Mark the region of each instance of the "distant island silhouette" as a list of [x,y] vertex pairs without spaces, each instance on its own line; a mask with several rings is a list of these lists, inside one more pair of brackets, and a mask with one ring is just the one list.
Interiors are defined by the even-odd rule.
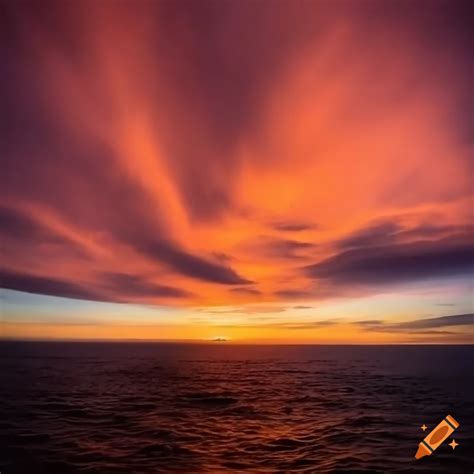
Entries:
[[222,337],[217,337],[211,340],[214,342],[227,342],[227,339]]

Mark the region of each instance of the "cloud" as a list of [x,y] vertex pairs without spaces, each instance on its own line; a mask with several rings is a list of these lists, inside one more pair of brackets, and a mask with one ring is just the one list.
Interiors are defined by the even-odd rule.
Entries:
[[[435,318],[423,319],[399,323],[378,319],[348,322],[343,318],[315,320],[294,321],[284,320],[273,318],[269,319],[262,317],[260,323],[253,320],[237,324],[231,323],[227,323],[219,324],[218,327],[224,329],[266,329],[296,331],[308,331],[322,329],[336,333],[343,327],[346,332],[348,325],[370,332],[396,335],[400,336],[403,335],[411,337],[417,336],[430,337],[437,337],[441,336],[451,341],[460,340],[465,341],[466,337],[469,333],[466,328],[474,329],[474,314],[464,314],[462,315],[454,315]],[[463,327],[464,332],[460,333],[453,330],[456,326]],[[405,342],[412,340],[408,338]]]
[[322,320],[318,321],[309,321],[294,323],[289,322],[283,323],[274,323],[272,326],[283,329],[296,330],[307,330],[324,328],[334,326],[340,324],[340,320]]
[[245,295],[256,296],[260,295],[263,293],[261,291],[255,288],[237,287],[236,288],[232,288],[228,291],[231,291],[232,293]]
[[271,225],[274,230],[285,232],[298,232],[315,229],[317,226],[311,223],[297,222],[285,221],[287,222],[276,222]]
[[369,330],[383,332],[418,332],[439,334],[439,329],[448,328],[452,328],[458,326],[470,326],[474,328],[474,314],[468,313],[470,314],[461,314],[421,319],[399,323],[394,323],[381,320],[367,320],[355,322],[355,324]]
[[443,225],[422,223],[414,227],[405,229],[396,236],[400,239],[403,238],[440,238],[447,235],[467,233],[473,231],[472,225],[461,226],[447,225]]
[[181,289],[165,285],[160,285],[149,281],[143,277],[137,275],[133,275],[118,273],[107,272],[100,275],[99,281],[106,287],[112,290],[115,294],[139,297],[160,297],[183,298],[190,297],[191,293]]
[[15,244],[19,242],[23,245],[33,246],[36,245],[47,245],[65,248],[70,254],[79,254],[85,259],[87,255],[86,250],[69,238],[51,229],[36,218],[25,213],[18,209],[0,206],[0,236],[3,245],[7,244]]
[[240,247],[242,250],[250,254],[271,259],[301,259],[305,258],[306,254],[314,248],[315,244],[309,242],[290,239],[284,239],[268,236],[259,236],[242,243]]
[[253,314],[274,313],[280,313],[285,312],[288,308],[284,306],[274,305],[244,305],[239,307],[219,307],[210,309],[208,308],[204,308],[198,309],[198,311],[210,314],[248,314],[255,315]]
[[227,262],[232,261],[233,257],[230,255],[225,253],[219,252],[211,252],[212,255],[217,261],[222,262]]
[[319,321],[291,322],[280,322],[270,321],[267,323],[245,323],[241,325],[227,324],[219,325],[220,328],[235,328],[260,329],[272,328],[273,329],[280,329],[293,331],[318,329],[330,327],[340,324],[340,321],[336,320],[321,320]]
[[471,251],[466,237],[471,219],[471,132],[467,106],[471,94],[470,51],[464,38],[471,32],[462,6],[450,7],[439,1],[422,10],[406,1],[395,9],[369,2],[356,9],[350,2],[326,2],[318,10],[309,2],[279,2],[275,5],[206,1],[181,4],[140,1],[128,2],[50,2],[42,9],[32,2],[7,2],[0,97],[6,121],[0,139],[1,243],[10,284],[22,291],[157,304],[231,307],[245,300],[271,304],[288,299],[317,299],[356,293],[359,284],[376,293],[378,285],[467,274]]
[[0,287],[7,289],[39,294],[69,298],[99,301],[108,301],[106,295],[102,294],[95,289],[91,289],[71,281],[64,281],[46,277],[23,274],[2,270],[0,273]]
[[278,291],[274,293],[281,298],[286,299],[301,299],[310,298],[315,296],[315,293],[311,291],[304,290],[298,289],[283,289]]
[[356,324],[363,327],[370,328],[378,327],[384,324],[384,321],[382,320],[374,319],[372,320],[366,320],[358,321],[354,324]]
[[454,315],[438,317],[434,318],[422,319],[405,323],[397,324],[398,328],[411,330],[426,329],[430,329],[447,327],[460,326],[474,326],[474,314],[457,314],[459,315]]
[[412,225],[403,222],[402,218],[380,218],[357,230],[344,237],[337,242],[337,246],[342,250],[348,250],[353,248],[370,247],[410,241],[421,239],[432,239],[445,237],[451,235],[473,232],[472,226],[441,225],[425,223],[419,223]]
[[447,277],[469,274],[473,267],[474,247],[469,236],[456,236],[434,241],[418,241],[407,243],[358,248],[344,251],[318,263],[306,267],[305,270],[309,276],[318,279],[327,280],[335,284],[377,285],[394,283],[407,282],[415,280]]
[[165,263],[184,275],[195,278],[215,283],[230,285],[237,284],[248,284],[253,282],[238,275],[234,270],[229,267],[209,261],[205,259],[191,254],[168,242],[156,240],[157,241],[144,241],[136,244],[136,248],[144,254],[152,258]]
[[338,246],[343,249],[348,249],[360,247],[365,247],[379,245],[382,243],[386,243],[391,240],[394,236],[402,230],[401,225],[397,222],[389,220],[383,220],[385,221],[380,221],[370,224],[369,226],[354,232],[339,241]]
[[11,208],[0,206],[0,232],[5,236],[18,239],[45,240],[51,241],[62,240],[47,230],[44,226],[32,219]]
[[178,288],[154,283],[140,276],[108,272],[99,274],[97,279],[91,282],[79,282],[71,280],[52,278],[24,273],[14,272],[3,269],[0,273],[0,288],[59,297],[104,302],[115,302],[119,303],[136,302],[147,300],[164,302],[168,299],[181,299],[191,297],[191,293]]

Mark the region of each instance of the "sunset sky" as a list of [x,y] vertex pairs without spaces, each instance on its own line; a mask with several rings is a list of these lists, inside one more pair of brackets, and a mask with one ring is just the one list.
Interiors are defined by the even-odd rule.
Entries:
[[252,1],[105,1],[6,2],[0,26],[2,129],[0,147],[1,318],[0,338],[138,339],[200,340],[221,337],[244,342],[310,342],[321,343],[474,342],[472,283],[473,255],[473,156],[472,33],[467,2],[435,1]]

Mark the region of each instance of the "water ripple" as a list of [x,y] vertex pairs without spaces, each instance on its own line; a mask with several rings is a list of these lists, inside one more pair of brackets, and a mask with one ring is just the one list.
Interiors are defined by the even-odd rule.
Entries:
[[[334,348],[280,348],[276,350],[239,347],[237,355],[222,354],[215,346],[177,346],[172,350],[161,345],[109,346],[110,358],[100,346],[78,347],[74,357],[74,346],[67,349],[68,358],[58,356],[61,346],[15,347],[14,358],[11,347],[0,344],[0,351],[10,351],[1,363],[2,377],[0,415],[0,443],[3,447],[0,465],[1,474],[208,472],[348,472],[445,472],[472,472],[472,460],[467,453],[474,452],[474,438],[460,429],[456,454],[446,445],[424,462],[415,462],[413,456],[421,435],[419,423],[437,420],[453,410],[461,416],[463,426],[474,427],[472,370],[466,362],[474,356],[473,348],[447,349],[442,355],[444,371],[430,372],[430,368],[401,362],[396,352],[356,348],[351,352]],[[34,349],[34,357],[27,355]]]

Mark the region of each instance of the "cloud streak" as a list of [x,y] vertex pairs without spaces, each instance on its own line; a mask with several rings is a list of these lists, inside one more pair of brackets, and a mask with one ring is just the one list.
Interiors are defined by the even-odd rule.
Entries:
[[51,278],[36,276],[5,271],[0,271],[0,283],[2,288],[33,293],[37,293],[45,295],[58,296],[68,298],[80,299],[96,301],[106,301],[105,297],[100,295],[97,291],[86,288],[74,282],[63,281]]
[[433,241],[419,241],[389,245],[377,245],[370,247],[363,247],[344,251],[305,269],[309,276],[342,284],[381,285],[427,279],[449,277],[460,275],[469,275],[473,268],[474,248],[471,238],[467,235]]
[[[381,320],[368,320],[355,323],[365,329],[380,332],[396,332],[438,334],[443,333],[440,331],[446,328],[467,327],[474,331],[474,314],[470,313],[468,314],[460,314],[421,319],[399,323],[392,323]],[[443,331],[447,334],[455,334],[448,331]]]

